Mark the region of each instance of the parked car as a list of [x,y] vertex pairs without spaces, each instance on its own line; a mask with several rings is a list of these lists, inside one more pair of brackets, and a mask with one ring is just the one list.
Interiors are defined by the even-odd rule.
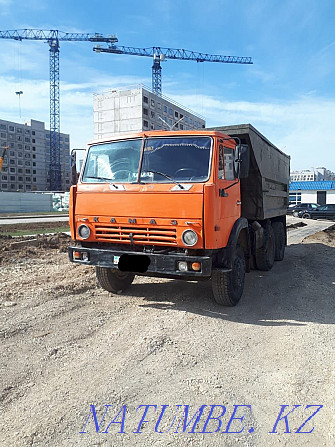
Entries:
[[299,211],[298,216],[303,218],[322,219],[326,219],[335,220],[335,204],[330,204],[326,205],[320,206],[315,209],[307,210],[303,210]]
[[287,214],[291,214],[295,217],[298,217],[298,213],[301,211],[305,211],[308,212],[314,209],[317,209],[320,205],[316,203],[302,203],[292,206],[290,206],[287,211]]
[[296,205],[294,204],[290,204],[287,209],[286,215],[287,213],[287,215],[292,214],[293,210],[294,209]]

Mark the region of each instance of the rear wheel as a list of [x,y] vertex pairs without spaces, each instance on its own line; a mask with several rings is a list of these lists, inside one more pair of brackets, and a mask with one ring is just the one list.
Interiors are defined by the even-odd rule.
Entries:
[[274,260],[277,261],[281,261],[284,259],[285,247],[285,228],[283,223],[281,222],[273,222],[272,225],[273,230],[275,239],[275,253]]
[[235,306],[239,301],[242,295],[244,287],[244,283],[246,268],[243,248],[239,244],[236,248],[235,256],[232,262],[232,272],[223,272],[219,270],[214,270],[212,276],[212,288],[214,299],[218,304],[226,306]]
[[132,272],[123,272],[119,270],[101,267],[96,267],[96,276],[102,288],[110,292],[115,293],[120,293],[128,289],[133,281],[135,276]]
[[255,255],[256,265],[258,270],[266,271],[270,270],[273,266],[275,258],[275,237],[273,229],[271,225],[267,225],[264,229],[264,243],[262,247],[256,250]]

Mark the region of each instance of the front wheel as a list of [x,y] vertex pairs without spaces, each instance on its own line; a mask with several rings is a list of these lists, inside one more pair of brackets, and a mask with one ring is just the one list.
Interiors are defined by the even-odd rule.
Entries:
[[232,272],[223,272],[219,270],[214,270],[212,276],[212,288],[214,299],[218,304],[226,306],[235,306],[239,301],[242,295],[244,287],[244,283],[246,268],[244,254],[244,252],[241,246],[237,246],[234,258],[232,262]]
[[311,218],[311,216],[308,212],[304,212],[306,213],[303,213],[302,218],[309,219]]
[[119,293],[123,292],[129,288],[134,279],[135,275],[130,272],[123,272],[119,270],[101,267],[96,267],[96,276],[102,288],[110,292],[115,293]]

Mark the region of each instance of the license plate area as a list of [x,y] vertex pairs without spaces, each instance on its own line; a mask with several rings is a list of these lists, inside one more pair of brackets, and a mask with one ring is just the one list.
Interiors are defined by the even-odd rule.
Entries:
[[113,259],[113,263],[114,265],[118,265],[119,264],[120,256],[114,256]]

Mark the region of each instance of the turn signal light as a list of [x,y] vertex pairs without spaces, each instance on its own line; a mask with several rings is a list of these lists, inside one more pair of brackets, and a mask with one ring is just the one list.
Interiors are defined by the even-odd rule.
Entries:
[[73,253],[73,259],[76,260],[89,261],[89,254],[87,252],[83,252],[75,251]]
[[192,268],[192,270],[196,271],[200,271],[201,269],[201,264],[198,262],[193,262],[191,266]]

